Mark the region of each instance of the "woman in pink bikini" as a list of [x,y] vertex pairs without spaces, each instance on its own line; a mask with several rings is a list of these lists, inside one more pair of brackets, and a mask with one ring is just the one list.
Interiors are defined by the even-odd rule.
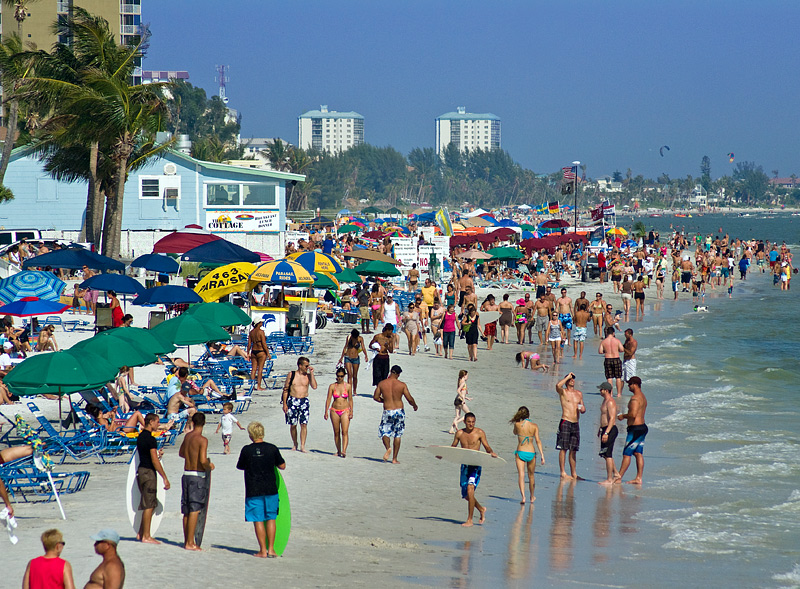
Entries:
[[336,382],[329,386],[325,407],[324,417],[326,421],[330,415],[338,457],[345,458],[349,440],[349,423],[353,416],[353,397],[351,385],[345,381],[346,372],[344,368],[338,368],[336,372]]

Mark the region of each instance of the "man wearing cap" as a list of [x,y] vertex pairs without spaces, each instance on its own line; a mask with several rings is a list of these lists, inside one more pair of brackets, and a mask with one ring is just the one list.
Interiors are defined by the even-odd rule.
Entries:
[[615,441],[618,435],[618,429],[615,423],[617,406],[613,396],[613,386],[607,382],[604,382],[598,386],[602,399],[600,413],[600,427],[598,432],[598,436],[601,441],[601,446],[599,456],[605,460],[607,473],[607,479],[599,482],[598,484],[605,485],[609,485],[613,484],[618,474],[613,457],[613,449]]
[[[383,462],[387,462],[391,454],[393,464],[399,464],[397,459],[405,426],[404,398],[409,402],[416,412],[418,408],[405,383],[398,379],[403,370],[397,365],[391,367],[389,377],[379,383],[375,390],[373,397],[375,401],[383,404],[383,412],[379,430],[386,451],[383,457]],[[393,443],[389,441],[393,437]]]
[[0,355],[0,371],[4,374],[8,373],[12,366],[12,361],[10,355],[14,349],[14,345],[9,341],[3,342],[3,351]]
[[125,570],[124,565],[117,553],[117,548],[120,538],[119,534],[113,529],[105,529],[90,537],[94,542],[94,551],[103,558],[102,562],[92,573],[84,589],[119,589],[123,587],[125,578]]

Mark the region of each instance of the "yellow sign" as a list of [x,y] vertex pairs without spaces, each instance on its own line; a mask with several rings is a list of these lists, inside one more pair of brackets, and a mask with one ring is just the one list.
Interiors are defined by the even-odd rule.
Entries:
[[195,286],[195,292],[206,302],[216,301],[222,297],[231,293],[251,290],[254,285],[248,284],[249,276],[257,269],[255,264],[244,262],[237,262],[217,268],[207,275]]

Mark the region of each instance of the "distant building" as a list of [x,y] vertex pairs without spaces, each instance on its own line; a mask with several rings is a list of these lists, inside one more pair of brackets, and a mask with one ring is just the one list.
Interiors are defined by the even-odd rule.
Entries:
[[602,192],[613,193],[619,193],[623,192],[623,186],[622,182],[616,182],[611,180],[607,178],[600,178],[596,180],[598,190]]
[[189,71],[170,71],[142,70],[142,84],[155,83],[167,83],[174,80],[181,81],[189,81]]
[[795,178],[790,177],[784,178],[775,177],[770,179],[770,183],[771,183],[773,187],[779,187],[788,189],[792,189],[800,186],[800,178],[794,177]]
[[704,187],[700,184],[696,184],[692,191],[688,196],[688,202],[691,206],[699,208],[703,208],[707,207],[708,203],[708,194]]
[[[132,43],[140,33],[142,0],[51,0],[47,2],[25,2],[26,17],[22,26],[23,44],[34,44],[38,49],[49,50],[57,42],[68,42],[67,38],[58,38],[51,28],[57,20],[65,18],[78,6],[86,10],[91,14],[104,18],[108,23],[112,32],[119,32],[115,39],[121,44]],[[17,31],[17,24],[14,18],[14,6],[0,1],[0,17],[3,38]],[[132,83],[137,84],[141,83],[141,71],[137,66]]]
[[344,151],[350,148],[364,143],[364,117],[357,112],[345,112],[329,111],[327,105],[321,105],[320,110],[314,110],[301,114],[298,119],[299,127],[299,147],[305,150],[314,149],[332,153]]
[[249,156],[262,157],[261,152],[266,151],[270,144],[277,139],[281,139],[281,140],[287,149],[292,146],[288,141],[278,138],[251,137],[253,138],[240,138],[239,142],[244,148],[244,155]]
[[486,151],[492,151],[501,149],[501,119],[492,113],[467,113],[465,107],[458,107],[456,112],[446,113],[436,118],[436,136],[435,140],[437,153],[441,154],[448,145],[452,143],[462,152],[479,149]]

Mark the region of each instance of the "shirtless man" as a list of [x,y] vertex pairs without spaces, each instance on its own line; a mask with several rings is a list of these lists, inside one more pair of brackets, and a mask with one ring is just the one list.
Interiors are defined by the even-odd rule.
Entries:
[[[477,509],[480,515],[479,524],[484,524],[486,509],[475,499],[475,492],[480,480],[482,468],[478,466],[461,464],[460,482],[462,498],[468,501],[468,518],[461,526],[468,527],[473,526],[474,509]],[[497,457],[489,445],[484,430],[475,427],[476,417],[473,412],[467,412],[464,418],[465,427],[457,431],[451,446],[458,447],[459,443],[462,448],[480,451],[482,446],[492,457]]]
[[605,333],[605,330],[610,327],[616,331],[620,320],[619,315],[614,313],[612,305],[606,303],[605,312],[603,316],[604,329],[603,333]]
[[297,370],[291,372],[287,375],[282,394],[282,404],[286,422],[290,427],[290,434],[293,442],[292,450],[298,450],[297,425],[300,424],[300,451],[306,453],[307,426],[310,416],[309,387],[316,390],[317,382],[314,373],[314,368],[310,366],[310,360],[306,357],[300,356],[297,361]]
[[644,277],[640,274],[632,286],[633,290],[633,295],[636,307],[636,318],[643,317],[644,315],[644,305],[645,295],[644,290],[645,288]]
[[[187,420],[186,429],[187,433],[192,432],[193,424],[191,418],[197,411],[195,403],[189,396],[191,389],[191,385],[186,382],[188,374],[188,369],[184,375],[182,371],[186,369],[181,368],[177,377],[181,384],[180,389],[171,396],[167,403],[166,418],[171,421]],[[181,404],[185,405],[186,409],[181,410]]]
[[566,335],[564,344],[567,348],[570,344],[571,332],[573,327],[572,308],[572,299],[567,296],[567,288],[561,288],[561,297],[556,300],[556,309],[559,315],[558,316],[560,322]]
[[588,310],[588,305],[584,303],[576,310],[574,321],[575,327],[573,337],[573,343],[574,353],[573,358],[577,357],[582,360],[582,356],[588,328],[588,322],[591,316]]
[[580,295],[581,296],[574,301],[573,310],[573,314],[577,312],[581,304],[585,304],[589,309],[590,301],[586,297],[586,291],[581,291]]
[[[389,377],[378,384],[373,395],[375,401],[383,404],[383,412],[379,430],[386,451],[383,457],[385,463],[392,455],[392,464],[399,464],[397,459],[405,426],[405,416],[403,399],[407,400],[416,412],[418,408],[405,383],[398,379],[403,370],[395,364],[390,371]],[[393,438],[393,443],[390,443],[390,438]]]
[[466,313],[466,310],[470,304],[474,305],[477,310],[478,304],[477,296],[474,292],[473,287],[468,284],[465,289],[461,307],[461,313]]
[[614,328],[607,327],[605,333],[606,337],[602,340],[598,349],[598,353],[604,355],[604,366],[605,376],[609,384],[613,384],[616,380],[617,397],[621,397],[622,387],[622,362],[619,356],[620,352],[624,353],[624,348],[622,344],[616,337]]
[[637,362],[635,356],[638,346],[638,342],[633,337],[633,330],[629,328],[624,331],[625,341],[623,344],[624,351],[622,368],[623,372],[623,381],[628,382],[632,377],[636,376]]
[[532,336],[532,331],[535,326],[535,319],[534,310],[536,301],[531,299],[530,293],[525,293],[524,298],[525,303],[524,304],[527,310],[527,315],[528,319],[526,325],[526,330],[528,334],[528,339],[529,343],[533,343]]
[[598,388],[603,399],[601,404],[600,413],[600,427],[597,435],[601,439],[601,444],[599,456],[605,460],[607,473],[607,479],[598,483],[602,485],[610,485],[614,483],[616,478],[619,474],[616,468],[613,457],[613,449],[615,441],[618,435],[618,429],[615,423],[617,406],[613,396],[613,387],[607,382],[603,382]]
[[641,390],[641,378],[634,377],[627,383],[632,395],[628,405],[627,413],[618,415],[617,420],[627,419],[627,436],[619,473],[615,479],[615,484],[621,481],[630,464],[632,455],[636,458],[637,476],[626,483],[631,484],[641,484],[644,466],[643,452],[645,438],[648,432],[648,428],[645,424],[645,414],[647,406],[647,401]]
[[462,313],[465,306],[464,299],[468,293],[467,292],[467,286],[471,292],[474,288],[474,283],[467,268],[457,282],[458,297],[458,306],[462,308]]
[[540,345],[545,345],[544,335],[547,330],[550,315],[552,307],[551,303],[544,297],[544,293],[543,292],[533,307],[535,314],[534,320],[540,342]]
[[694,267],[689,257],[687,257],[680,262],[681,276],[681,280],[682,288],[683,292],[689,292],[688,286],[692,283],[692,276]]
[[604,311],[606,307],[606,303],[603,299],[602,294],[598,292],[594,301],[589,304],[589,311],[591,312],[594,331],[594,335],[602,335],[602,323]]
[[542,297],[545,293],[547,285],[548,279],[548,275],[547,271],[543,268],[541,268],[534,278],[535,283],[536,287],[536,298],[538,299]]
[[125,570],[124,565],[117,553],[117,548],[120,538],[119,534],[111,529],[105,529],[90,537],[94,542],[94,551],[103,558],[102,562],[92,573],[84,589],[122,589],[125,579]]
[[417,269],[417,264],[413,262],[411,269],[408,274],[408,292],[416,292],[420,274],[421,273]]
[[181,512],[183,516],[184,546],[186,550],[201,551],[200,547],[195,544],[195,532],[200,511],[207,506],[209,490],[208,473],[214,469],[214,464],[207,458],[208,439],[202,435],[205,419],[205,413],[195,413],[191,419],[194,426],[192,431],[187,433],[179,450],[179,456],[184,459],[184,472],[181,482],[182,491],[181,500]]
[[[583,404],[581,392],[574,388],[575,380],[575,373],[570,373],[557,383],[556,388],[562,406],[562,414],[557,434],[556,448],[559,452],[559,464],[561,477],[582,480],[576,473],[576,455],[580,445],[580,439],[579,418],[586,410]],[[565,463],[567,452],[569,452],[570,475],[566,474]]]

